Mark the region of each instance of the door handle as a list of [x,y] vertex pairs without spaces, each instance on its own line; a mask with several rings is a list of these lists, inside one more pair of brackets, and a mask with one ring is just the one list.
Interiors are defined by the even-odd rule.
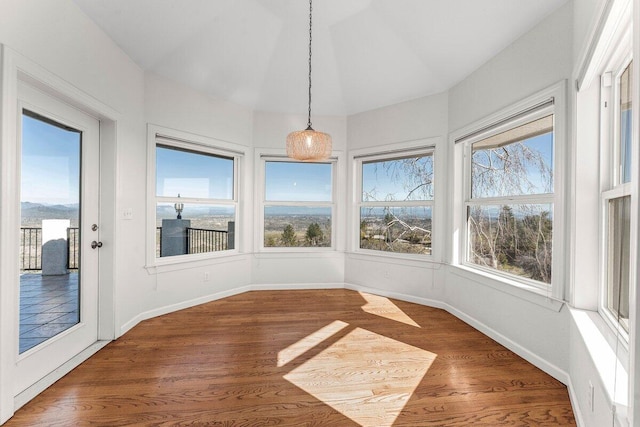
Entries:
[[91,248],[93,249],[100,248],[104,245],[103,244],[102,242],[92,241],[91,244]]

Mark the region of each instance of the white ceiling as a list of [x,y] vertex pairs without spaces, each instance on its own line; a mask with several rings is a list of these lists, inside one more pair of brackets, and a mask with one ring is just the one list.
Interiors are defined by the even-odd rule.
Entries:
[[[313,5],[313,114],[343,115],[355,113],[444,91],[456,84],[568,0],[316,0]],[[74,0],[130,57],[144,69],[169,78],[216,97],[220,97],[257,110],[307,114],[308,45],[308,0]]]

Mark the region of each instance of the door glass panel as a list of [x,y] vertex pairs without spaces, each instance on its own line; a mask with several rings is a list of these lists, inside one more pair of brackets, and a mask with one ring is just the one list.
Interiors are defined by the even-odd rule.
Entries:
[[29,111],[23,110],[22,121],[21,196],[20,253],[20,320],[19,353],[25,352],[77,324],[80,320],[80,259],[79,255],[80,241],[80,220],[81,132]]

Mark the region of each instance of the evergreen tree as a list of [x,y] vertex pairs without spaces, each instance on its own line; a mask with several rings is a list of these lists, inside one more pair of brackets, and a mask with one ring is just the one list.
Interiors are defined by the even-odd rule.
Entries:
[[297,241],[294,229],[291,224],[287,224],[284,228],[282,235],[281,234],[281,239],[283,246],[287,246],[289,247],[293,246],[297,246]]
[[323,238],[323,233],[318,223],[311,223],[308,227],[305,236],[307,243],[313,246],[317,246],[319,242],[321,242]]

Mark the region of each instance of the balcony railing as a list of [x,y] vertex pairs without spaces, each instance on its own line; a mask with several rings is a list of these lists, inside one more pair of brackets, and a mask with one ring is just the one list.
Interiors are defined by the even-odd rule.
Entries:
[[228,230],[219,230],[195,228],[188,227],[187,230],[187,248],[189,254],[204,253],[209,252],[226,250],[228,246]]
[[[42,228],[30,227],[21,227],[20,232],[20,268],[24,271],[36,271],[42,269]],[[67,269],[74,270],[78,270],[79,260],[79,228],[67,228],[67,249],[68,253],[67,262]]]

